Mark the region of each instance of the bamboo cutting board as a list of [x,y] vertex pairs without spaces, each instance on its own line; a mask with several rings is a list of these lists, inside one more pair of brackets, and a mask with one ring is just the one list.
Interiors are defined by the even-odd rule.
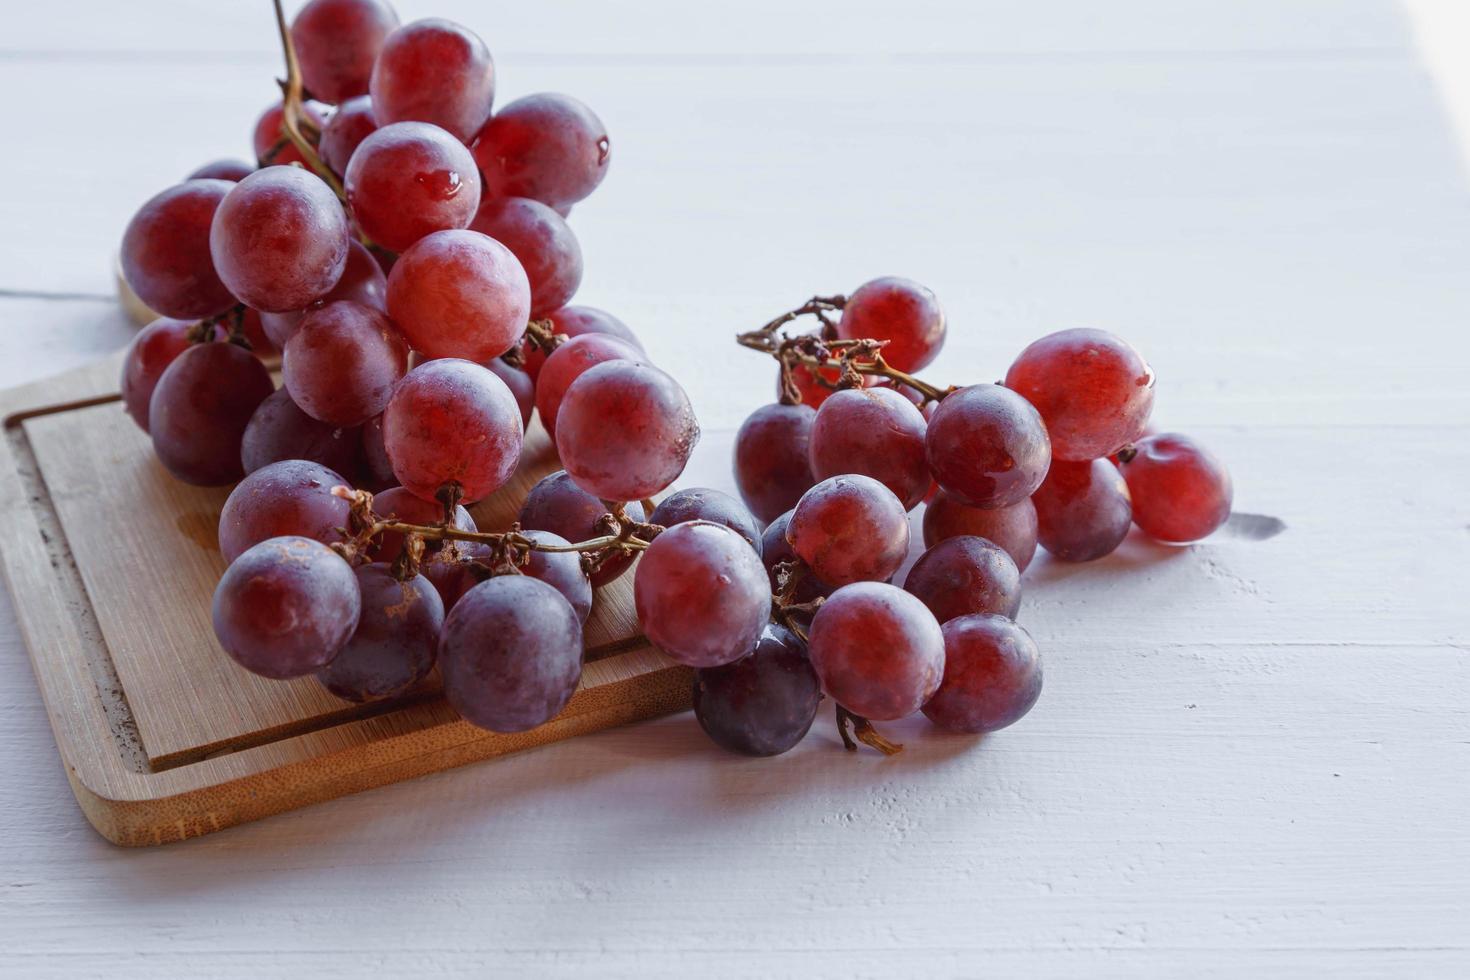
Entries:
[[[217,517],[229,490],[190,487],[172,479],[155,459],[148,439],[124,413],[115,391],[121,356],[82,370],[0,395],[5,438],[0,445],[0,549],[7,582],[68,778],[89,821],[109,841],[128,846],[167,843],[368,788],[689,707],[691,675],[642,641],[632,609],[631,574],[600,590],[586,629],[587,661],[581,686],[561,716],[534,731],[513,735],[491,734],[459,720],[438,693],[437,675],[403,698],[356,706],[330,696],[311,678],[273,682],[243,671],[218,648],[210,623],[210,599],[224,565],[216,544]],[[471,510],[483,530],[504,529],[534,481],[559,467],[543,430],[533,423],[519,471],[509,486]]]

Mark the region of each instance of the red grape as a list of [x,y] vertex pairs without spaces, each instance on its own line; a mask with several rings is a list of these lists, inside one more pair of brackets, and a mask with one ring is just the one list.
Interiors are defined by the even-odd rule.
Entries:
[[502,355],[521,339],[529,319],[530,287],[521,264],[504,245],[476,231],[452,230],[430,233],[405,251],[394,265],[388,281],[388,312],[415,350],[430,358],[460,358],[482,362]]
[[[580,553],[575,551],[559,552],[531,550],[526,564],[519,566],[521,573],[547,583],[562,593],[577,614],[579,621],[585,622],[591,611],[593,600],[592,584],[583,569]],[[545,530],[522,530],[524,536],[542,545],[566,546],[572,543],[559,535]]]
[[129,286],[145,305],[163,316],[189,320],[213,316],[229,310],[237,301],[218,274],[209,249],[211,224],[222,201],[237,184],[228,180],[190,180],[169,188],[147,201],[131,219],[123,236],[120,257],[123,274]]
[[880,581],[888,579],[898,570],[907,554],[910,532],[904,505],[882,484],[867,476],[852,474],[830,478],[815,485],[800,498],[786,530],[787,541],[820,580],[838,587],[865,580]]
[[470,723],[499,733],[529,730],[554,718],[569,701],[580,680],[582,661],[582,630],[575,611],[557,589],[529,576],[504,574],[470,588],[449,613],[441,633],[439,653],[446,697],[455,710]]
[[219,643],[236,662],[252,672],[277,680],[310,674],[327,665],[345,645],[357,627],[361,609],[361,595],[351,565],[324,544],[303,536],[271,538],[250,548],[230,565],[218,584],[213,597],[213,625]]
[[556,419],[567,390],[582,374],[595,365],[614,360],[643,361],[643,357],[634,347],[614,337],[603,334],[593,334],[572,339],[561,345],[548,357],[535,385],[535,400],[542,425],[554,442],[556,434]]
[[345,214],[331,190],[316,176],[298,167],[275,166],[260,170],[233,185],[217,209],[209,236],[210,253],[224,285],[244,303],[266,313],[300,310],[328,293],[343,275],[348,253],[348,228]]
[[263,364],[240,346],[224,342],[211,342],[193,346],[179,355],[161,375],[151,397],[148,427],[158,459],[177,478],[189,484],[211,486],[231,484],[242,477],[241,446],[244,432],[257,407],[274,391],[274,384]]
[[978,509],[962,503],[941,489],[926,508],[923,519],[923,536],[926,547],[931,547],[946,539],[963,535],[975,535],[991,541],[1003,548],[1015,562],[1019,570],[1024,572],[1033,559],[1037,545],[1038,525],[1036,509],[1030,498],[1024,498],[1015,504],[995,509]]
[[530,316],[540,318],[563,307],[575,293],[582,279],[583,265],[581,249],[571,229],[560,215],[539,201],[515,197],[495,199],[487,196],[469,227],[501,242],[514,253],[526,271],[531,291]]
[[1132,511],[1128,487],[1123,477],[1107,458],[1078,462],[1054,460],[1045,480],[1032,497],[1038,518],[1038,541],[1049,553],[1062,560],[1077,562],[1089,561],[1111,554],[1125,538],[1132,523]]
[[444,485],[457,482],[466,502],[479,501],[506,483],[518,465],[523,437],[519,408],[506,385],[487,369],[467,361],[448,359],[427,362],[411,371],[399,383],[383,414],[384,444],[398,481],[413,493],[431,500]]
[[[601,519],[611,511],[609,506],[577,485],[565,471],[558,471],[541,479],[531,490],[523,503],[517,519],[524,528],[550,531],[573,543],[580,543],[608,533],[597,526]],[[599,588],[618,578],[631,564],[634,558],[618,555],[605,560],[591,576],[592,585]],[[642,523],[645,519],[645,511],[638,501],[629,501],[624,508],[629,520]]]
[[[375,495],[373,505],[374,514],[382,519],[388,519],[416,525],[437,525],[444,521],[444,510],[442,504],[418,496],[401,487],[392,487]],[[402,551],[405,536],[401,531],[384,530],[369,550],[369,556],[374,562],[392,563]],[[479,529],[466,507],[456,506],[453,527],[461,531],[474,532]],[[425,540],[425,555],[432,555],[447,546],[450,542]]]
[[373,112],[370,97],[364,95],[349,99],[340,105],[323,127],[319,148],[321,158],[333,172],[340,176],[345,174],[350,159],[364,140],[378,129],[377,119]]
[[401,582],[394,578],[389,567],[375,564],[354,570],[361,596],[361,612],[355,632],[335,658],[317,673],[317,678],[334,696],[358,703],[402,694],[429,674],[435,664],[440,631],[445,615],[443,603],[435,589],[420,575]]
[[635,607],[647,639],[675,661],[694,667],[711,667],[729,663],[752,652],[771,613],[771,598],[765,570],[758,555],[738,533],[721,524],[698,520],[671,526],[657,536],[642,557],[635,572]]
[[936,692],[945,669],[944,635],[931,612],[915,597],[894,586],[878,582],[860,582],[839,588],[818,610],[811,625],[809,647],[811,663],[822,684],[823,690],[843,707],[870,720],[893,720],[913,714]]
[[[841,368],[833,366],[825,366],[814,369],[802,363],[797,363],[792,367],[791,376],[801,399],[801,403],[817,409],[836,391],[835,386],[841,375]],[[778,371],[776,393],[779,398],[783,393],[782,379]],[[825,380],[826,384],[821,383],[818,378]]]
[[610,160],[610,142],[604,125],[587,106],[568,96],[555,93],[539,93],[524,97],[505,106],[487,121],[471,146],[486,183],[486,194],[497,197],[522,197],[534,199],[554,208],[573,204],[587,197],[605,177]]
[[283,383],[299,407],[313,417],[338,426],[358,426],[384,411],[396,384],[407,372],[409,348],[385,313],[350,301],[337,301],[308,312],[286,345],[283,362]]
[[932,483],[925,456],[925,419],[914,405],[891,388],[874,388],[840,390],[823,402],[810,431],[809,453],[812,475],[818,480],[842,474],[858,473],[876,479],[896,495],[907,510],[923,501]]
[[[597,308],[573,305],[564,307],[549,314],[548,318],[552,320],[552,332],[572,338],[590,333],[610,334],[629,343],[644,354],[645,349],[632,330],[616,317]],[[547,355],[538,347],[526,340],[522,348],[525,361],[525,369],[534,381],[538,378],[540,369]]]
[[[803,564],[787,539],[786,532],[793,514],[793,510],[781,515],[771,522],[762,535],[761,557],[768,574],[769,582],[773,595],[778,593],[780,588],[777,572],[778,566],[784,563],[794,563]],[[804,569],[791,600],[796,603],[806,603],[818,597],[828,596],[834,589],[820,581],[808,570]]]
[[758,519],[769,521],[794,507],[800,496],[816,482],[811,468],[808,445],[816,413],[806,404],[786,405],[777,403],[760,407],[743,422],[735,438],[734,453],[734,475],[742,498]]
[[1144,439],[1136,444],[1136,455],[1121,467],[1132,498],[1133,519],[1144,532],[1162,542],[1185,543],[1204,538],[1224,524],[1231,512],[1233,489],[1231,478],[1223,462],[1206,448],[1184,435],[1166,433]]
[[583,373],[567,390],[557,414],[557,449],[566,471],[579,486],[601,499],[623,501],[647,499],[664,490],[681,474],[699,437],[699,428],[686,393],[673,378],[653,366],[619,359],[598,364]]
[[838,337],[845,339],[872,339],[889,341],[881,351],[885,361],[894,368],[906,372],[918,371],[933,361],[944,343],[946,332],[946,319],[934,293],[917,282],[899,277],[882,277],[865,283],[848,297],[838,325]]
[[313,97],[328,103],[339,103],[367,92],[374,64],[387,36],[398,26],[398,18],[392,7],[380,0],[311,0],[297,14],[289,31],[298,57],[305,87]]
[[693,694],[693,710],[702,729],[720,746],[732,752],[755,756],[776,756],[794,747],[809,731],[821,699],[820,685],[801,641],[785,628],[771,624],[763,632],[753,653],[730,664],[696,671]]
[[[273,165],[288,166],[294,164],[305,164],[305,159],[295,145],[290,140],[284,127],[284,109],[280,102],[265,109],[258,118],[253,134],[253,149],[261,168]],[[320,131],[325,124],[322,115],[309,104],[304,104],[302,114],[306,121]]]
[[923,601],[941,624],[956,617],[973,613],[993,613],[1015,619],[1022,597],[1020,573],[1015,563],[1005,551],[989,540],[974,535],[948,538],[926,551],[910,570],[904,582],[904,589]]
[[998,508],[1013,504],[1033,493],[1044,478],[1051,459],[1049,437],[1038,413],[1026,400],[1007,388],[990,384],[979,384],[955,391],[942,400],[927,425],[926,454],[933,476],[941,487],[965,503],[981,508]]
[[691,521],[701,520],[726,526],[741,536],[760,554],[762,546],[762,534],[754,517],[744,505],[726,493],[708,488],[690,488],[676,492],[660,502],[649,519],[650,523],[668,527]]
[[493,556],[489,546],[476,542],[448,541],[420,564],[420,575],[432,584],[440,596],[447,614],[469,590],[490,576],[489,568]]
[[524,430],[528,427],[535,407],[536,386],[533,380],[524,370],[512,366],[499,358],[493,358],[484,364],[493,373],[503,381],[514,397],[520,410]]
[[1008,371],[1004,384],[1035,406],[1047,426],[1055,458],[1068,461],[1084,461],[1107,456],[1141,437],[1153,404],[1155,376],[1140,354],[1123,340],[1104,330],[1077,328],[1053,333],[1030,344],[1017,358]]
[[937,727],[952,732],[976,734],[995,731],[1013,724],[1029,711],[1041,693],[1042,669],[1036,645],[1025,629],[999,615],[974,614],[953,619],[943,626],[945,661],[942,684],[922,710]]
[[243,161],[232,159],[219,159],[203,165],[188,175],[186,180],[203,179],[219,179],[237,182],[254,171],[256,167]]
[[427,122],[438,126],[466,144],[491,114],[495,89],[495,74],[492,56],[479,36],[458,24],[437,17],[414,21],[392,32],[384,43],[372,71],[369,89],[380,124],[408,121]]
[[346,197],[356,223],[369,238],[386,249],[401,252],[432,232],[466,228],[474,217],[481,198],[480,177],[467,148],[438,126],[420,122],[400,122],[383,126],[366,137],[352,154],[344,174]]
[[252,546],[271,538],[289,536],[307,537],[328,544],[343,539],[337,529],[347,527],[350,510],[349,502],[333,495],[333,488],[349,484],[337,473],[317,463],[294,459],[270,464],[246,476],[231,493],[222,509],[218,529],[219,550],[227,562],[232,562]]
[[[341,277],[333,288],[312,306],[320,306],[340,300],[347,300],[380,310],[386,310],[387,279],[372,253],[357,241],[349,239],[347,260]],[[260,314],[261,325],[268,339],[278,348],[284,348],[307,310],[297,310],[288,312]]]
[[251,417],[242,436],[241,461],[247,475],[281,460],[305,460],[314,462],[338,473],[354,474],[359,461],[359,436],[355,430],[341,428],[312,418],[297,406],[286,389],[281,388],[262,401]]
[[130,344],[124,357],[120,383],[120,390],[125,410],[145,433],[149,431],[148,413],[151,396],[160,376],[173,361],[190,346],[189,336],[196,323],[190,321],[159,318],[141,329]]

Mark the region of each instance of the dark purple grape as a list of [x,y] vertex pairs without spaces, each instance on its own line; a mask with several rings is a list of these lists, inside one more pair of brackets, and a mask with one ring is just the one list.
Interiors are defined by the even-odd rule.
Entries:
[[[349,242],[348,256],[342,276],[331,290],[310,308],[315,309],[337,301],[350,301],[382,311],[386,310],[387,278],[372,253],[354,239]],[[284,348],[308,309],[281,313],[260,313],[261,325],[268,339],[278,348]]]
[[1132,524],[1132,510],[1128,486],[1114,465],[1105,458],[1079,462],[1054,460],[1046,478],[1031,498],[1037,514],[1039,543],[1050,553],[1061,560],[1080,562],[1101,558],[1113,552],[1125,538]]
[[369,89],[379,121],[383,124],[411,121],[431,123],[446,130],[461,142],[468,143],[491,113],[495,89],[495,68],[490,53],[478,35],[454,22],[438,18],[428,18],[408,23],[389,34],[373,68]]
[[946,333],[945,316],[933,292],[916,282],[899,277],[883,277],[864,284],[847,298],[837,330],[838,336],[845,339],[875,339],[889,342],[882,349],[883,358],[891,366],[905,372],[917,371],[932,362],[943,345]]
[[357,472],[357,487],[376,493],[397,485],[383,440],[382,419],[381,415],[369,420],[360,429],[360,465]]
[[594,365],[614,360],[644,361],[642,354],[631,345],[617,338],[603,334],[591,334],[571,339],[559,346],[547,359],[535,383],[535,400],[542,425],[551,439],[555,440],[557,416],[568,387]]
[[247,475],[270,464],[285,460],[306,460],[318,463],[338,473],[356,474],[360,457],[360,437],[357,430],[340,428],[311,418],[292,401],[289,393],[283,387],[264,400],[251,417],[242,437],[241,461]]
[[553,93],[538,93],[521,98],[507,105],[487,121],[473,143],[474,156],[485,178],[487,195],[495,197],[521,197],[534,199],[554,208],[576,203],[589,195],[605,177],[610,161],[610,142],[604,125],[588,107],[569,96]]
[[[762,537],[762,560],[767,570],[773,595],[778,593],[780,588],[777,572],[779,564],[790,562],[805,566],[800,558],[792,548],[786,534],[789,523],[794,513],[793,509],[777,517],[766,529]],[[805,568],[791,600],[796,603],[806,603],[818,597],[828,596],[834,589],[815,577],[809,570]]]
[[371,99],[364,95],[347,100],[331,116],[323,129],[319,149],[323,162],[340,177],[344,174],[351,157],[364,140],[378,129],[376,117],[372,110]]
[[120,381],[120,390],[125,410],[145,433],[149,431],[149,406],[152,394],[161,375],[174,360],[191,346],[190,335],[195,322],[165,318],[160,318],[147,325],[134,337],[124,357]]
[[674,660],[695,668],[723,665],[751,653],[771,613],[771,600],[765,569],[755,551],[732,528],[706,521],[694,521],[670,527],[658,535],[643,555],[635,573],[635,607],[647,639]]
[[200,179],[177,184],[148,200],[129,222],[121,243],[120,260],[126,283],[146,306],[163,316],[194,321],[226,312],[238,302],[217,270],[209,245],[213,220],[223,200],[238,184],[226,180]]
[[923,538],[926,546],[931,547],[946,539],[963,535],[974,535],[988,539],[1007,551],[1020,571],[1024,572],[1033,559],[1037,547],[1038,525],[1036,509],[1029,497],[1009,506],[995,509],[981,509],[968,506],[941,489],[927,505],[923,518]]
[[[599,520],[611,510],[608,505],[579,487],[565,471],[558,471],[541,479],[529,492],[518,515],[518,521],[523,528],[551,531],[571,543],[587,541],[607,533],[598,527]],[[615,556],[605,561],[591,576],[592,586],[600,587],[612,582],[626,571],[633,561],[633,557]],[[641,523],[645,520],[645,511],[639,502],[631,501],[626,504],[626,512],[630,520]]]
[[535,383],[526,371],[508,364],[499,357],[484,363],[486,367],[504,382],[519,406],[524,429],[528,427],[535,408],[535,398],[536,390]]
[[251,547],[268,539],[287,536],[307,537],[328,544],[343,539],[338,529],[348,526],[350,508],[347,500],[334,496],[332,490],[338,486],[350,486],[341,475],[317,463],[296,459],[273,463],[251,473],[238,484],[227,499],[221,513],[218,530],[220,552],[227,562],[232,562]]
[[800,497],[817,482],[811,469],[808,445],[816,412],[806,404],[789,405],[771,404],[757,409],[742,424],[736,436],[734,450],[734,474],[741,496],[758,519],[768,521],[793,508]]
[[937,727],[951,732],[975,734],[990,732],[1009,726],[1026,714],[1038,699],[1042,686],[1042,669],[1036,645],[1028,633],[1012,621],[999,615],[973,614],[951,620],[943,626],[945,661],[943,679],[936,694],[924,705],[923,712]]
[[340,426],[357,426],[384,412],[395,387],[407,372],[409,347],[388,316],[378,310],[343,299],[309,311],[285,346],[282,369],[283,383],[299,407],[314,418]]
[[726,665],[696,671],[693,694],[694,713],[703,730],[720,746],[732,752],[755,756],[775,756],[794,747],[809,731],[821,699],[820,685],[801,641],[785,628],[768,624],[752,654]]
[[438,592],[420,575],[404,581],[397,580],[386,565],[372,564],[354,570],[361,595],[361,613],[355,633],[340,652],[316,677],[334,696],[357,703],[403,694],[430,673],[436,661],[439,636],[446,612]]
[[564,307],[576,292],[583,276],[583,259],[579,243],[566,221],[550,207],[529,198],[494,198],[486,196],[469,227],[501,242],[516,256],[526,271],[531,291],[530,317],[539,318]]
[[828,478],[805,493],[797,504],[787,528],[786,539],[819,579],[837,587],[860,581],[885,581],[897,571],[907,554],[911,534],[903,505],[884,485],[869,477],[854,474]]
[[233,483],[244,475],[241,450],[244,432],[257,407],[275,390],[270,375],[261,362],[239,346],[220,341],[193,346],[179,355],[161,375],[150,399],[149,428],[157,458],[176,478],[194,485],[215,486]]
[[878,582],[861,582],[840,588],[818,609],[810,630],[809,654],[824,691],[847,710],[872,720],[894,720],[914,713],[936,692],[944,671],[945,649],[943,634],[932,613],[915,597],[894,586]]
[[1022,397],[1000,385],[980,384],[958,390],[944,397],[927,425],[926,454],[933,475],[939,486],[964,502],[980,508],[998,508],[1013,504],[1033,493],[1044,478],[1051,461],[1050,443],[1039,413]]
[[1233,485],[1227,468],[1217,456],[1187,436],[1167,433],[1146,438],[1137,444],[1135,456],[1121,467],[1132,497],[1133,520],[1143,531],[1158,540],[1173,543],[1186,543],[1204,538],[1223,525],[1230,515],[1233,498]]
[[328,103],[340,103],[367,92],[374,64],[388,36],[399,24],[398,18],[391,6],[381,0],[311,0],[298,13],[292,23],[290,33],[298,58],[305,87],[313,97]]
[[255,545],[229,565],[213,596],[213,628],[222,647],[243,668],[269,678],[284,679],[312,674],[328,664],[345,645],[357,627],[361,609],[361,595],[354,572],[347,562],[324,544],[305,537],[276,537]]
[[[580,553],[575,551],[559,552],[532,550],[525,565],[519,566],[521,573],[538,579],[552,586],[562,593],[577,614],[579,621],[585,622],[591,611],[593,600],[592,585],[582,566]],[[571,543],[561,536],[548,531],[532,529],[520,532],[526,537],[542,545],[565,546]]]
[[237,182],[254,171],[256,167],[243,161],[232,159],[219,159],[203,165],[188,175],[186,180],[205,179],[219,179]]
[[528,575],[503,575],[484,581],[466,592],[448,615],[441,633],[439,655],[447,700],[470,723],[497,732],[520,732],[536,727],[555,717],[569,701],[580,680],[583,650],[582,630],[575,611],[557,589]]
[[823,402],[809,433],[810,470],[817,481],[842,474],[861,474],[877,480],[893,492],[908,510],[922,502],[932,483],[925,455],[925,418],[910,401],[888,387],[839,390]]
[[382,126],[363,139],[351,156],[343,176],[347,200],[356,223],[369,238],[384,248],[401,252],[433,232],[468,228],[481,200],[480,177],[467,148],[442,128],[422,122],[399,122]]
[[398,258],[388,278],[388,311],[415,350],[430,358],[461,358],[482,363],[507,352],[520,341],[526,328],[530,307],[530,287],[520,263],[504,245],[480,233],[467,230],[438,231],[419,240]]
[[926,551],[910,570],[904,581],[904,589],[923,601],[941,624],[955,617],[975,613],[997,614],[1015,619],[1022,597],[1020,573],[1015,563],[1003,549],[987,539],[971,536],[948,538]]
[[718,490],[707,488],[690,488],[673,493],[658,505],[649,519],[650,523],[668,527],[691,521],[701,520],[723,525],[733,530],[748,542],[760,555],[762,548],[762,536],[758,523],[746,507],[733,497]]

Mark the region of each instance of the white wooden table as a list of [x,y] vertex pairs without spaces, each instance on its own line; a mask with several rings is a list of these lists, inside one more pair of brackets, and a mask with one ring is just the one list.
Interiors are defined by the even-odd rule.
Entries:
[[[1470,965],[1470,206],[1458,142],[1402,12],[1387,0],[1090,0],[750,3],[519,4],[403,0],[404,18],[442,12],[482,31],[501,66],[501,100],[548,87],[581,95],[605,117],[616,145],[610,180],[572,216],[590,263],[580,299],[619,312],[694,395],[707,436],[685,482],[727,486],[730,433],[772,390],[771,367],[729,337],[818,291],[843,291],[878,273],[910,274],[935,288],[952,314],[951,345],[929,374],[941,382],[992,380],[1034,335],[1087,323],[1120,331],[1146,352],[1160,376],[1158,419],[1213,443],[1235,469],[1238,510],[1281,518],[1288,530],[1266,541],[1228,534],[1187,550],[1130,541],[1112,558],[1083,568],[1036,562],[1022,615],[1046,656],[1046,692],[1024,723],[979,742],[932,735],[920,722],[889,727],[909,749],[896,759],[842,753],[826,718],[790,756],[755,762],[722,755],[685,715],[422,779],[159,850],[109,847],[85,824],[64,779],[7,599],[0,599],[0,974],[31,977],[484,974],[519,976],[1465,976]],[[279,65],[266,3],[92,3],[7,5],[0,50],[0,384],[53,374],[123,345],[132,332],[109,302],[111,251],[135,205],[208,158],[242,155]],[[1426,21],[1439,51],[1465,51]]]

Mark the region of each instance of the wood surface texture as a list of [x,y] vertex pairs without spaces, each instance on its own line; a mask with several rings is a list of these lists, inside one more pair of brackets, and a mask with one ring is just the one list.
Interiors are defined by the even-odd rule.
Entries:
[[[258,976],[810,977],[1465,977],[1470,970],[1470,199],[1459,134],[1393,0],[958,0],[588,4],[402,0],[402,18],[445,15],[480,30],[496,57],[500,103],[542,89],[583,97],[609,125],[615,156],[606,184],[570,216],[588,262],[578,300],[616,312],[691,394],[705,434],[682,484],[731,488],[729,444],[743,416],[774,395],[774,370],[730,338],[805,300],[885,274],[911,275],[936,289],[951,318],[949,343],[925,377],[940,383],[994,379],[1040,333],[1085,324],[1118,331],[1145,352],[1159,376],[1158,422],[1207,440],[1232,466],[1241,519],[1206,543],[1174,550],[1133,538],[1109,560],[1074,568],[1037,556],[1019,617],[1041,645],[1047,686],[1030,716],[980,741],[933,734],[920,719],[885,727],[907,750],[895,759],[843,752],[827,715],[795,751],[771,761],[729,757],[709,743],[686,712],[323,803],[165,848],[115,849],[92,832],[69,791],[44,705],[97,687],[90,674],[38,696],[22,633],[32,598],[0,602],[0,749],[8,765],[0,822],[0,973],[24,978]],[[111,255],[138,203],[210,158],[242,155],[281,68],[264,3],[84,3],[10,5],[0,23],[0,372],[0,385],[18,385],[95,361],[133,333],[111,295]],[[201,763],[224,768],[283,754],[291,738]],[[48,641],[83,650],[101,628],[71,618]],[[1417,24],[1464,64],[1465,39]]]

